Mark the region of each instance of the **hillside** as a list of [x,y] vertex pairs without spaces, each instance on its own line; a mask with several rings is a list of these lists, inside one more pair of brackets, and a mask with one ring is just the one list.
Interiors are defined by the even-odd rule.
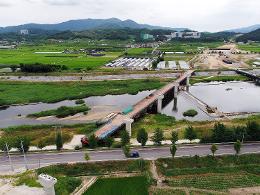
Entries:
[[255,41],[260,41],[260,28],[256,30],[251,32],[238,37],[236,40],[236,41],[241,42],[247,42],[248,40]]
[[225,32],[229,32],[242,33],[248,33],[256,30],[260,28],[260,24],[256,24],[256,25],[249,26],[247,27],[234,29],[228,30]]
[[[115,29],[122,28],[143,29],[171,29],[171,28],[166,27],[154,26],[146,24],[140,24],[132,20],[122,20],[115,18],[112,18],[108,19],[88,19],[72,20],[56,24],[38,24],[32,23],[15,26],[11,26],[2,28],[0,26],[0,33],[17,32],[23,29],[37,29],[51,31],[81,31],[86,30],[114,28]],[[172,29],[173,30],[184,30],[187,28],[175,28],[177,29]]]

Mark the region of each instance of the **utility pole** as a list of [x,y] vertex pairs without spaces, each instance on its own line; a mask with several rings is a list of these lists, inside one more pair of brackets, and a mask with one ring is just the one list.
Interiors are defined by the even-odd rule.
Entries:
[[9,153],[9,148],[7,143],[5,143],[7,153],[9,161],[10,166],[12,171],[14,171],[14,169],[12,163],[11,157]]
[[24,158],[24,161],[26,170],[28,170],[27,160],[26,157],[23,145],[23,141],[21,139],[21,146]]

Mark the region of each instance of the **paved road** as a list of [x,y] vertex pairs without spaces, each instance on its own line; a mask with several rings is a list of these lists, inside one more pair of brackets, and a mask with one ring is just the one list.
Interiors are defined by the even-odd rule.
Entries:
[[[55,153],[33,154],[28,154],[27,156],[28,166],[30,169],[37,168],[40,166],[44,166],[53,164],[62,163],[84,162],[84,152],[66,152],[62,153]],[[112,150],[94,151],[88,152],[92,162],[93,161],[121,160],[126,159],[121,149],[116,150]],[[201,156],[211,154],[210,149],[211,145],[198,145],[194,146],[179,146],[175,157],[200,155]],[[141,148],[134,150],[139,152],[141,157],[148,160],[155,159],[163,157],[171,157],[169,147],[159,147],[157,148]],[[241,151],[242,154],[249,153],[260,153],[260,143],[252,143],[248,144],[243,144]],[[7,156],[3,155],[0,158],[0,173],[8,172],[11,170]],[[22,155],[16,155],[11,157],[15,169],[19,169],[24,168],[24,160]],[[230,154],[234,154],[233,145],[219,145],[219,149],[216,154],[219,155]]]

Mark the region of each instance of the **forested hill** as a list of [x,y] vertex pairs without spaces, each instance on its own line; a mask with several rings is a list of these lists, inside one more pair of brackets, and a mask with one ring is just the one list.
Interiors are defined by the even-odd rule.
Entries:
[[246,42],[250,40],[253,41],[260,41],[260,28],[256,30],[249,33],[243,34],[245,35],[239,36],[236,40],[239,42]]

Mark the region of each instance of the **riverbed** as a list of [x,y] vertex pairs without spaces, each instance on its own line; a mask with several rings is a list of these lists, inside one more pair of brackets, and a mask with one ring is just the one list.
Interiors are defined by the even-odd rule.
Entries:
[[[54,117],[48,117],[41,119],[27,118],[26,115],[38,112],[57,108],[61,106],[74,106],[76,105],[74,100],[68,100],[55,103],[40,103],[28,105],[12,106],[4,110],[0,110],[0,128],[4,128],[12,126],[27,125],[54,124],[73,124],[93,122],[104,117],[112,112],[119,112],[128,107],[133,105],[153,92],[153,91],[142,91],[135,95],[126,94],[120,95],[112,95],[91,97],[83,99],[85,102],[91,109],[87,115],[79,114],[75,116],[64,119],[58,119]],[[219,111],[226,113],[260,112],[260,87],[250,82],[213,82],[209,83],[198,83],[190,87],[190,93],[194,96],[212,107],[217,107]],[[215,118],[211,116],[201,109],[195,101],[188,97],[182,90],[178,95],[177,111],[173,109],[173,100],[167,106],[163,108],[162,113],[170,116],[174,116],[177,120],[184,119],[194,121],[214,120]],[[184,117],[182,113],[190,109],[195,109],[198,113],[198,115],[194,117]]]

